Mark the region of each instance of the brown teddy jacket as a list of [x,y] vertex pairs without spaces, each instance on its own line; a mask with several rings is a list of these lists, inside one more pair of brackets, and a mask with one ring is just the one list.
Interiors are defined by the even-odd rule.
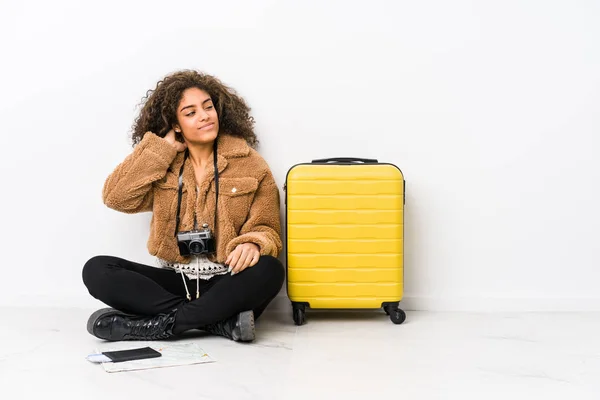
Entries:
[[[225,134],[218,134],[217,166],[219,173],[219,192],[217,242],[217,254],[209,257],[212,262],[224,263],[228,255],[238,244],[250,242],[259,246],[261,255],[270,255],[277,257],[282,248],[280,221],[280,203],[279,192],[270,169],[264,159],[241,138]],[[178,153],[166,140],[148,132],[128,157],[108,176],[103,189],[103,201],[109,208],[126,213],[153,212],[147,246],[150,254],[172,263],[189,263],[191,258],[180,256],[175,231],[178,190],[178,176],[184,157],[184,152]],[[199,228],[206,222],[213,232],[215,203],[214,166],[213,159],[207,166],[204,180],[198,187],[198,193],[196,197],[196,182],[192,163],[188,158],[183,171],[183,190],[179,231],[193,230],[194,226],[194,208]]]

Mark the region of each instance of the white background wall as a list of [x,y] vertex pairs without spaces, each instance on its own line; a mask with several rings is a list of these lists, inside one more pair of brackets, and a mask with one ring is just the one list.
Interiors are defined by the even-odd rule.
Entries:
[[89,256],[109,254],[151,263],[145,248],[150,215],[127,216],[105,208],[100,195],[104,179],[131,150],[127,137],[141,98],[162,76],[180,68],[194,68],[213,73],[238,90],[253,107],[263,155],[270,164],[281,188],[287,171],[293,164],[327,156],[368,156],[400,166],[407,179],[406,231],[406,308],[445,310],[600,310],[599,206],[600,202],[600,2],[590,0],[536,1],[267,1],[110,1],[100,2],[38,1],[0,3],[1,158],[1,252],[0,305],[97,306],[81,282],[81,268]]

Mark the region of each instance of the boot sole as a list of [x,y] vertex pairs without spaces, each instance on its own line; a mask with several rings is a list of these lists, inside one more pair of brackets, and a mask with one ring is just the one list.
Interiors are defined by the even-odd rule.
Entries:
[[[112,315],[119,314],[129,316],[129,314],[124,313],[113,308],[103,308],[96,311],[89,317],[87,324],[87,332],[93,336],[98,337],[94,331],[94,327],[95,323],[99,318]],[[108,339],[101,338],[101,339],[108,340]]]
[[245,311],[239,314],[238,319],[238,325],[240,329],[240,336],[239,341],[248,342],[255,340],[255,330],[254,315],[252,310],[248,311]]

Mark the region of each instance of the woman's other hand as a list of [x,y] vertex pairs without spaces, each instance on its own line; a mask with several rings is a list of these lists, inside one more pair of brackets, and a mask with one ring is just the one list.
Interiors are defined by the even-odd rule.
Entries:
[[259,248],[256,244],[252,243],[244,243],[239,245],[230,253],[225,262],[225,265],[228,265],[231,271],[231,274],[234,275],[242,271],[247,268],[255,265],[258,261],[260,257],[260,252]]
[[175,133],[173,129],[171,129],[164,138],[170,144],[178,151],[176,152],[181,152],[185,150],[187,146],[185,143],[180,142],[176,140]]

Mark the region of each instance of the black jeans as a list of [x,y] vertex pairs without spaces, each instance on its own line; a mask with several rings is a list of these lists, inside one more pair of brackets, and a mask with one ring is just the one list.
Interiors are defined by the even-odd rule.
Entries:
[[208,280],[199,279],[200,297],[195,300],[196,288],[196,280],[192,280],[185,276],[185,282],[192,297],[191,301],[187,300],[185,287],[180,273],[173,270],[153,267],[110,256],[97,256],[90,259],[85,265],[82,273],[83,281],[91,295],[111,307],[124,312],[144,316],[152,316],[177,309],[173,332],[177,334],[187,330],[199,328],[205,325],[225,320],[243,311],[253,310],[256,319],[260,316],[267,306],[280,291],[284,280],[284,269],[278,259],[270,256],[261,256],[258,263],[233,276],[229,274],[215,276]]

